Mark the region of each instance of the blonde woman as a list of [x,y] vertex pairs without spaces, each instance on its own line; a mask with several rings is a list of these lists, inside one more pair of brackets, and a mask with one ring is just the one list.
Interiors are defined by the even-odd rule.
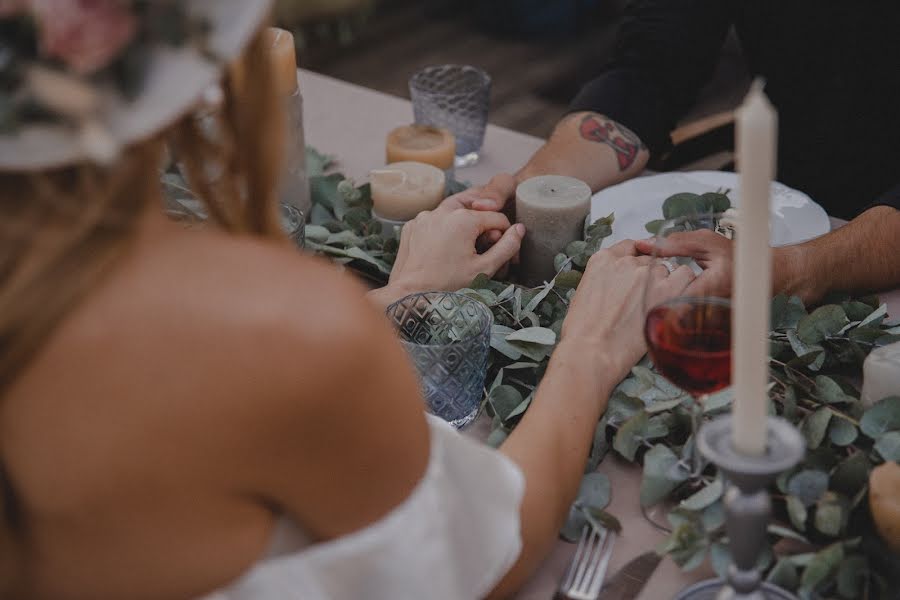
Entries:
[[[458,288],[479,272],[493,273],[515,254],[523,233],[498,214],[467,211],[471,198],[508,195],[512,180],[500,177],[487,189],[454,198],[407,226],[392,283],[367,299],[361,286],[320,260],[299,256],[277,229],[273,197],[281,124],[260,32],[267,3],[231,0],[134,3],[117,0],[0,0],[0,36],[5,42],[0,91],[8,107],[0,145],[0,598],[106,600],[397,598],[457,599],[508,595],[524,581],[548,550],[577,490],[594,428],[613,386],[643,353],[640,291],[648,275],[661,301],[684,289],[691,272],[649,272],[629,242],[595,255],[571,309],[560,343],[532,408],[498,452],[478,444],[424,415],[414,375],[378,306],[412,290]],[[162,215],[158,171],[167,142],[185,164],[215,223],[202,230],[187,230]],[[202,89],[220,78],[226,98],[217,139],[206,139],[190,113]],[[237,59],[247,75],[240,96],[219,65]],[[475,253],[475,239],[487,230],[503,232],[498,244],[486,254]],[[141,81],[128,98],[114,85],[123,65]],[[160,24],[186,34],[177,49]],[[203,177],[219,172],[215,194]]]

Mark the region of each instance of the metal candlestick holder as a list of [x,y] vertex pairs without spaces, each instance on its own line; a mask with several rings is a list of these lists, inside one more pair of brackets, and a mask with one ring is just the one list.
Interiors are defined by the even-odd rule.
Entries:
[[762,456],[748,456],[738,453],[732,445],[734,424],[731,416],[724,416],[704,425],[699,432],[698,447],[701,453],[721,470],[728,484],[724,498],[727,531],[732,561],[726,578],[704,581],[685,589],[677,596],[675,600],[796,600],[796,596],[763,580],[757,562],[767,542],[767,530],[771,514],[771,502],[767,489],[781,473],[795,467],[803,459],[806,444],[800,432],[791,424],[780,418],[767,418],[767,450]]

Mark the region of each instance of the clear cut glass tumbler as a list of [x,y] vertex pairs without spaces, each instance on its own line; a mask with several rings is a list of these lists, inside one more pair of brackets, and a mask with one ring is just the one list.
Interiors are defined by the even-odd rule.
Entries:
[[475,67],[463,65],[442,65],[427,67],[414,74],[409,81],[410,96],[412,100],[416,124],[448,128],[456,137],[456,167],[474,166],[479,160],[488,120],[491,84],[491,77],[484,71]]
[[481,403],[487,369],[491,327],[493,323],[493,315],[485,305],[462,294],[439,292],[427,292],[408,296],[388,307],[387,314],[398,330],[401,341],[416,367],[428,411],[457,428],[462,428],[477,416]]

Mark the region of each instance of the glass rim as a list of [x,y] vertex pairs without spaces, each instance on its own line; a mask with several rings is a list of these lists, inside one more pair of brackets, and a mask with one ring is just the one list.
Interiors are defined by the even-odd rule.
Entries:
[[449,297],[459,298],[467,303],[474,303],[483,314],[487,315],[486,323],[478,332],[471,335],[465,339],[450,342],[443,344],[423,344],[401,339],[398,340],[403,344],[424,348],[445,348],[467,343],[485,335],[490,336],[490,331],[494,322],[494,318],[493,314],[487,306],[481,302],[458,292],[426,291],[409,294],[390,304],[385,310],[385,314],[391,319],[395,329],[400,329],[392,314],[395,308],[405,301],[412,298]]
[[731,299],[718,296],[679,296],[660,303],[652,307],[650,311],[660,307],[682,304],[701,304],[722,306],[731,309],[732,305]]
[[[426,96],[435,97],[439,96],[448,97],[470,97],[484,90],[492,84],[492,78],[484,69],[470,65],[449,63],[440,65],[433,65],[422,68],[411,76],[409,80],[409,84],[410,90]],[[448,93],[426,88],[421,85],[421,79],[428,75],[441,70],[457,70],[461,72],[468,71],[475,73],[478,77],[479,81],[469,89],[459,92]]]

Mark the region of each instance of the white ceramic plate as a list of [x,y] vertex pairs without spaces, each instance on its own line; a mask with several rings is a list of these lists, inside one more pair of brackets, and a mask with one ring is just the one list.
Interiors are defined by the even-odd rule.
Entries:
[[[615,213],[615,221],[612,235],[604,241],[604,248],[625,239],[645,239],[651,236],[644,226],[650,221],[663,218],[662,205],[666,198],[677,193],[690,192],[699,194],[726,189],[734,207],[740,207],[740,198],[737,174],[717,171],[698,171],[681,173],[666,173],[636,178],[604,190],[592,196],[591,221],[605,217],[611,213]],[[825,210],[806,195],[779,183],[772,183],[771,245],[776,246],[797,244],[830,232],[830,222]]]

